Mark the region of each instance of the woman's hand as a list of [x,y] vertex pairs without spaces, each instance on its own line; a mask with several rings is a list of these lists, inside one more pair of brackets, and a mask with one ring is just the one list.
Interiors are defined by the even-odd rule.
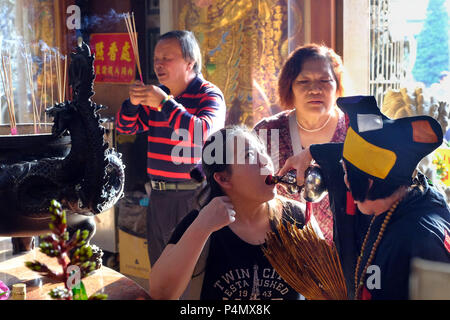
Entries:
[[207,230],[211,232],[211,233],[220,229],[234,222],[236,213],[229,197],[224,196],[214,198],[200,211],[198,216],[196,220],[199,225],[203,230]]
[[153,299],[178,299],[182,294],[186,288],[192,276],[196,264],[200,256],[206,242],[211,233],[218,230],[235,221],[235,212],[232,204],[229,198],[225,196],[215,198],[199,212],[199,214],[192,224],[187,229],[183,235],[177,243],[167,245],[159,258],[152,267],[149,280],[150,290],[150,294]]
[[141,81],[137,81],[132,85],[131,85],[129,90],[130,102],[134,105],[140,105],[138,104],[154,107],[158,107],[161,102],[167,95],[162,89],[156,86],[152,85],[146,85],[140,82]]
[[306,169],[310,166],[313,159],[308,147],[300,152],[300,153],[287,159],[283,167],[278,171],[277,175],[281,176],[285,174],[290,170],[295,169],[296,171],[297,185],[302,186],[304,183],[304,177]]

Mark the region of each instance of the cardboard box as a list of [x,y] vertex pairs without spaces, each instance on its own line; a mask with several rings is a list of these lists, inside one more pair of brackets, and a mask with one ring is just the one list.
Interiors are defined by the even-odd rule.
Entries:
[[410,300],[450,300],[450,264],[446,263],[426,260],[414,257],[411,263],[410,286]]
[[148,255],[147,243],[147,239],[137,236],[123,230],[119,229],[119,244],[120,266],[120,272],[123,274],[145,279],[149,279],[150,268],[151,268]]
[[92,239],[91,238],[91,243],[96,245],[103,250],[113,253],[118,253],[117,243],[115,211],[115,205],[113,207],[99,214],[94,217],[96,224],[96,231]]

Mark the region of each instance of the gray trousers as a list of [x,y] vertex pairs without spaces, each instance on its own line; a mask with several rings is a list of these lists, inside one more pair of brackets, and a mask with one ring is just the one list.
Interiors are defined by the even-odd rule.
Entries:
[[150,264],[153,265],[159,257],[169,240],[176,226],[189,212],[198,207],[196,197],[198,190],[171,191],[164,191],[152,190],[150,194],[147,215],[147,233],[148,249]]

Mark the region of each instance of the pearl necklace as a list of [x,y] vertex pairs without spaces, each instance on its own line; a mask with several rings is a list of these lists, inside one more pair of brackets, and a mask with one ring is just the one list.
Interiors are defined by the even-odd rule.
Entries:
[[296,122],[299,128],[307,132],[312,133],[320,131],[325,128],[331,119],[332,118],[332,114],[330,114],[327,120],[324,124],[324,125],[319,128],[315,129],[308,129],[304,128],[298,121],[296,116]]
[[363,287],[365,277],[367,270],[371,263],[375,255],[378,246],[384,234],[385,229],[393,213],[396,209],[400,201],[401,200],[397,200],[391,207],[388,212],[382,224],[376,240],[373,245],[367,262],[365,266],[363,271],[362,271],[360,279],[358,284],[358,275],[360,266],[363,256],[366,245],[370,234],[371,228],[376,216],[373,217],[371,221],[364,239],[361,249],[360,255],[358,256],[357,263],[354,276],[355,286],[355,290],[354,299],[357,300],[362,287]]

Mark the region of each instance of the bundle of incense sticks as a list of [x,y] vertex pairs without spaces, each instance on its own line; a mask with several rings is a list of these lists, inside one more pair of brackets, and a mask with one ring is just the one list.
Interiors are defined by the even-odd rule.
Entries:
[[1,55],[1,72],[0,72],[3,85],[4,92],[6,97],[8,107],[10,122],[10,128],[12,136],[17,134],[17,128],[15,114],[14,98],[12,78],[11,61],[11,57],[9,52],[5,53],[2,52]]
[[31,58],[31,53],[29,53],[27,49],[25,55],[25,59],[27,70],[27,77],[30,88],[33,113],[34,134],[35,133],[39,133],[39,129],[41,128],[41,124],[39,116],[39,111],[37,106],[35,94],[35,90],[33,78],[33,64]]
[[65,56],[62,57],[64,61],[64,70],[62,70],[62,62],[60,58],[56,55],[54,56],[55,60],[55,65],[56,77],[58,96],[58,102],[60,103],[64,101],[65,99],[66,74],[67,64],[67,57]]
[[143,83],[142,70],[141,70],[139,54],[138,43],[136,28],[135,24],[134,13],[124,13],[124,18],[127,29],[132,47],[133,52],[138,70],[140,77],[141,82]]
[[[55,103],[61,103],[65,101],[66,97],[67,71],[67,56],[62,56],[57,53],[54,54],[44,51],[43,62],[42,85],[40,95],[41,96],[38,114],[44,114],[44,122],[46,127],[47,122],[45,110],[41,110],[46,107],[48,95],[50,99],[49,103],[52,105]],[[54,93],[54,87],[56,81],[56,100]],[[64,59],[64,62],[60,61]]]
[[337,251],[334,246],[327,243],[325,239],[320,238],[309,223],[300,229],[293,224],[287,222],[285,223],[280,223],[277,229],[277,233],[273,232],[269,233],[265,244],[262,249],[271,264],[280,276],[295,290],[304,296],[309,300],[347,300],[347,291],[346,284],[342,269]]
[[43,70],[42,79],[41,96],[39,108],[39,115],[44,114],[44,122],[45,128],[47,123],[46,119],[46,115],[45,110],[41,110],[47,105],[47,91],[46,93],[47,85],[47,71],[46,73],[47,65],[47,54],[48,53],[44,52],[43,61]]

